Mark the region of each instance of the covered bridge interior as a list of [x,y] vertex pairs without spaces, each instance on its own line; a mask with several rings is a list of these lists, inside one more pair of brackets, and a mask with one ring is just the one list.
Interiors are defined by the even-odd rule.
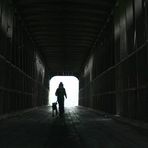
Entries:
[[54,76],[60,75],[67,76],[76,76],[79,80],[80,84],[79,93],[79,105],[90,108],[110,114],[117,115],[130,119],[137,120],[143,122],[148,122],[148,67],[148,47],[147,43],[148,39],[148,2],[145,0],[60,0],[0,0],[0,88],[0,116],[10,113],[48,104],[49,80]]

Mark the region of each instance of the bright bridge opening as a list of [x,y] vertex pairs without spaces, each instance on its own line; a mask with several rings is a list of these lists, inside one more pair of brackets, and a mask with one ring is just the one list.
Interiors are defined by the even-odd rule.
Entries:
[[69,107],[78,106],[78,97],[79,85],[79,81],[76,77],[72,76],[57,76],[53,77],[50,81],[50,85],[49,98],[49,105],[53,104],[52,103],[57,101],[57,97],[55,96],[55,92],[58,87],[60,82],[62,82],[66,91],[67,95],[67,99],[65,99],[65,107]]

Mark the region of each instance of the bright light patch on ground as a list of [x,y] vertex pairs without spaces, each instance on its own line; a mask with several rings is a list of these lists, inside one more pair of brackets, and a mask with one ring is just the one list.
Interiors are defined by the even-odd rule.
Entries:
[[79,85],[79,81],[76,77],[70,76],[57,76],[53,77],[50,81],[50,85],[49,100],[49,105],[50,105],[54,102],[56,102],[57,98],[55,95],[55,92],[58,87],[60,82],[62,82],[64,85],[65,90],[66,88],[67,98],[66,100],[65,98],[65,107],[79,106],[78,105],[78,95]]

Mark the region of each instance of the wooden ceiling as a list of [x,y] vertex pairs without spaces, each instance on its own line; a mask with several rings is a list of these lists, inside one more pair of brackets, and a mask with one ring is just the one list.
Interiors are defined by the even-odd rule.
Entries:
[[55,72],[79,73],[90,53],[92,46],[95,41],[98,34],[102,28],[114,5],[114,0],[19,0],[15,2],[25,22],[30,33],[47,64],[50,71]]

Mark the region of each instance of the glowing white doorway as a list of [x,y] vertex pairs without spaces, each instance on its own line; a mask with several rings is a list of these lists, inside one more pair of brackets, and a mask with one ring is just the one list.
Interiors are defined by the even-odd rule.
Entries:
[[55,92],[58,87],[60,82],[62,82],[64,85],[65,90],[66,88],[67,98],[66,100],[65,98],[65,107],[79,106],[78,105],[78,97],[79,85],[79,81],[76,77],[72,76],[57,76],[53,77],[50,81],[50,85],[49,100],[49,105],[51,105],[54,101],[55,103],[57,99],[55,95]]

